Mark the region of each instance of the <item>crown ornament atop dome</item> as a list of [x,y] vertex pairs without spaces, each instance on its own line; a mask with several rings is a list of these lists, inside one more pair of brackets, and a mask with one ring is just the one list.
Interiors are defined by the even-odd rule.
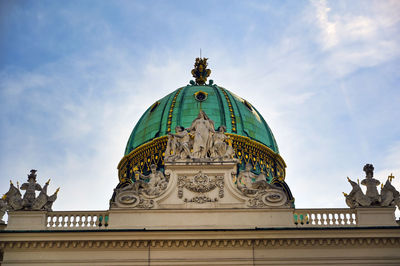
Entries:
[[208,58],[205,58],[197,57],[194,65],[194,69],[191,72],[193,76],[195,79],[196,85],[204,85],[211,73],[211,69],[207,69],[208,64],[207,62]]

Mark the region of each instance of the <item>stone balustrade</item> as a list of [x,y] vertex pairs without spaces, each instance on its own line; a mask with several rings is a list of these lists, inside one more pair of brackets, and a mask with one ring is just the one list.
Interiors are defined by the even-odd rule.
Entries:
[[[219,210],[214,210],[207,216],[203,210],[169,210],[168,212],[156,210],[150,210],[132,211],[127,209],[96,211],[19,211],[9,212],[7,226],[1,230],[94,230],[135,229],[181,229],[185,226],[191,229],[242,229],[284,227],[311,228],[371,227],[380,226],[397,226],[394,213],[395,207],[377,207],[373,208],[364,208],[348,209],[343,208],[321,209],[284,209],[280,208],[272,209],[237,209],[233,211]],[[249,223],[245,226],[235,223],[238,217],[246,216]],[[197,215],[201,218],[189,225],[181,222]],[[227,222],[219,226],[213,226],[220,217],[225,217]],[[165,224],[164,220],[169,220],[169,224]]]
[[109,216],[108,211],[58,211],[54,212],[48,212],[46,216],[46,229],[50,229],[52,230],[56,229],[65,230],[69,230],[96,229],[106,229],[108,225]]
[[357,214],[356,209],[346,209],[339,208],[335,209],[297,209],[293,210],[294,224],[299,227],[353,227],[358,225]]

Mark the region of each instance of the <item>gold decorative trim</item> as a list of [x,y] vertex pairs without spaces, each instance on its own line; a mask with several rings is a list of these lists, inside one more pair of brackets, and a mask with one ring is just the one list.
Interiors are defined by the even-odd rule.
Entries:
[[[195,99],[200,102],[202,102],[206,100],[208,96],[208,93],[200,90],[200,91],[195,92],[194,95]],[[201,100],[197,98],[199,94],[204,94],[205,96],[205,98]]]
[[[261,171],[274,173],[273,174],[272,178],[278,178],[284,181],[286,172],[285,171],[286,165],[282,157],[271,149],[264,145],[247,137],[241,136],[234,134],[226,133],[230,138],[236,157],[241,161],[239,162],[252,163],[254,170],[258,167]],[[138,147],[122,158],[118,166],[119,178],[120,182],[126,182],[128,177],[132,179],[136,170],[146,174],[150,169],[150,165],[154,164],[158,166],[158,168],[163,167],[164,161],[165,151],[168,139],[168,136],[162,136],[142,145]]]
[[181,88],[180,88],[174,96],[169,110],[167,122],[167,133],[171,132],[172,116],[176,101],[177,97],[180,93],[182,91],[183,87]]
[[150,113],[152,113],[160,104],[159,100],[158,102],[157,100],[150,108]]
[[243,160],[246,163],[250,163],[253,165],[253,169],[257,169],[257,165],[262,171],[274,170],[274,159],[276,162],[276,176],[284,181],[286,173],[285,168],[286,168],[286,164],[281,156],[265,145],[251,139],[247,137],[234,134],[226,133],[231,138],[236,157],[240,160],[240,164]]
[[237,128],[235,120],[235,117],[232,105],[228,95],[225,90],[225,89],[221,87],[217,87],[220,88],[224,95],[228,104],[228,108],[229,107],[231,121],[232,129],[233,132],[237,132]]
[[154,139],[151,141],[141,145],[132,151],[127,155],[123,157],[118,165],[118,173],[120,181],[125,180],[129,176],[132,178],[136,170],[142,173],[146,172],[150,170],[150,165],[153,164],[158,165],[156,166],[164,165],[164,154],[166,147],[168,138],[167,136],[163,136]]

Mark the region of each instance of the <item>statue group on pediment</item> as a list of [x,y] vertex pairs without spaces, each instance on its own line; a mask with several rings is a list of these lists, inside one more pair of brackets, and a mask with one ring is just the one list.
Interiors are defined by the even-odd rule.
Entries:
[[[59,190],[59,187],[53,195],[47,195],[47,190],[50,180],[47,181],[43,188],[37,183],[36,179],[37,175],[36,174],[37,170],[31,170],[26,183],[23,183],[20,188],[17,184],[17,188],[10,180],[10,186],[9,190],[0,200],[0,219],[2,218],[6,211],[33,210],[39,210],[52,211],[52,206],[54,202],[57,198],[57,194]],[[20,190],[26,190],[23,198]],[[38,191],[40,195],[36,196],[36,191]]]
[[363,192],[360,186],[359,182],[354,182],[348,176],[347,178],[352,187],[350,194],[343,193],[346,199],[346,203],[350,208],[365,207],[383,207],[396,206],[400,209],[400,193],[396,189],[391,183],[394,176],[389,176],[385,184],[381,186],[381,191],[379,194],[377,187],[381,184],[377,179],[373,178],[373,174],[374,168],[372,164],[366,164],[363,169],[366,173],[366,177],[361,182],[362,185],[366,186],[366,193]]
[[180,126],[175,127],[176,134],[170,133],[168,137],[167,147],[165,153],[165,161],[190,160],[190,159],[197,160],[232,160],[234,157],[234,151],[231,145],[228,144],[229,137],[225,134],[226,130],[226,126],[221,126],[216,130],[215,130],[213,121],[206,115],[204,111],[201,111],[197,117],[192,123],[190,127],[186,129]]
[[144,175],[138,171],[135,171],[135,175],[137,176],[137,180],[133,182],[123,186],[115,189],[115,198],[113,202],[111,202],[111,207],[122,207],[151,208],[154,206],[152,198],[160,196],[166,189],[169,181],[162,171],[157,170],[156,165],[152,164],[150,167],[151,171],[148,175]]
[[245,167],[245,169],[239,172],[237,180],[237,188],[241,191],[243,195],[249,197],[249,207],[289,207],[288,199],[285,193],[282,188],[273,185],[268,183],[266,175],[264,173],[256,174],[251,171],[252,165],[248,163]]

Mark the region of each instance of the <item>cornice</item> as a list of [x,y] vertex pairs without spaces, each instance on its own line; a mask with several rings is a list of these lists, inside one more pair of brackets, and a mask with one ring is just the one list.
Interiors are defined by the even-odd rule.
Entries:
[[322,248],[339,247],[343,248],[356,246],[361,247],[375,247],[379,248],[388,247],[400,247],[400,237],[355,237],[351,238],[318,238],[284,239],[191,239],[182,240],[178,239],[172,240],[82,240],[60,240],[38,241],[4,241],[0,242],[0,249],[36,249],[67,248],[72,249],[77,248],[81,249],[100,248],[124,248],[128,249],[133,248],[146,248],[150,247],[155,248],[245,248],[249,247],[262,248],[303,247]]

